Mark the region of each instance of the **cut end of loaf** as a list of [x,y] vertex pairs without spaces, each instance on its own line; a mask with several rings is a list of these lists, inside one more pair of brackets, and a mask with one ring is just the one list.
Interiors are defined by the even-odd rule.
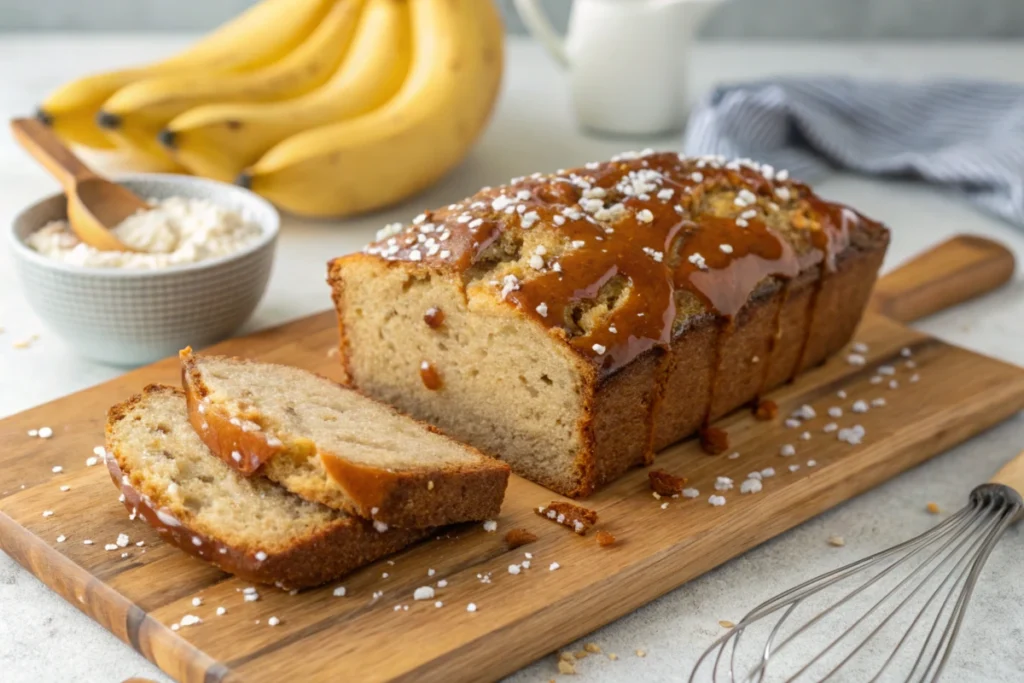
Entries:
[[[410,272],[369,255],[357,255],[332,262],[330,278],[343,332],[343,359],[354,387],[440,428],[444,432],[508,463],[513,471],[566,494],[582,495],[593,489],[593,472],[585,456],[589,446],[584,426],[592,397],[586,379],[593,376],[593,369],[541,326],[517,314],[514,308],[489,296],[466,296],[457,277],[426,269]],[[425,363],[435,370],[440,385],[432,386],[420,375]],[[443,311],[443,323],[431,324],[431,311]]]

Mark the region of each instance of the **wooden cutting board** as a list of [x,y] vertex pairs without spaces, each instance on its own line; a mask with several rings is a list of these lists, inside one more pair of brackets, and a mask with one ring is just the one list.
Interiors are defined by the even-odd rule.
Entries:
[[[164,361],[0,421],[0,547],[57,592],[177,679],[192,681],[360,680],[459,681],[497,678],[625,614],[768,539],[982,431],[1024,407],[1024,370],[943,343],[892,321],[913,319],[997,286],[1009,278],[1014,263],[1006,249],[977,238],[958,238],[884,278],[856,338],[869,346],[866,365],[849,365],[845,352],[770,396],[782,409],[775,422],[758,422],[745,409],[720,420],[738,457],[707,457],[691,440],[660,453],[655,466],[689,478],[698,498],[655,500],[648,486],[647,471],[639,468],[586,501],[618,542],[605,548],[533,514],[556,495],[513,476],[496,534],[478,524],[464,525],[345,578],[346,597],[335,597],[331,586],[294,595],[263,587],[258,602],[243,602],[242,583],[166,545],[144,523],[129,521],[103,465],[86,466],[94,447],[102,443],[105,409],[151,382],[177,382],[177,359]],[[217,346],[216,351],[293,364],[337,376],[335,317],[325,313]],[[839,426],[862,425],[867,430],[862,445],[850,445],[823,431],[831,405],[844,408]],[[737,487],[749,471],[775,469],[758,494],[741,495]],[[540,540],[510,552],[502,538],[513,527],[534,531]],[[782,418],[806,403],[819,414],[798,429],[785,428]],[[732,477],[737,488],[722,492],[728,503],[716,508],[707,502],[718,476]],[[415,588],[447,581],[431,601],[413,601]],[[854,401],[882,398],[886,404],[861,414],[850,411]],[[51,439],[29,438],[26,431],[46,425],[54,430]],[[530,567],[513,576],[507,569],[530,552]],[[187,613],[202,618],[202,623],[171,630]],[[126,548],[105,550],[122,532],[131,538]],[[795,457],[780,456],[783,443],[795,446]],[[875,375],[885,364],[893,368],[893,375]]]

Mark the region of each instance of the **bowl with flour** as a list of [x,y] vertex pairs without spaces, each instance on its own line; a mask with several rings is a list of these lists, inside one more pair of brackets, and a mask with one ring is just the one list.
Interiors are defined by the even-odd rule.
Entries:
[[67,224],[65,195],[50,196],[23,210],[13,221],[10,240],[16,266],[26,298],[47,327],[54,331],[81,355],[109,364],[134,366],[172,355],[188,344],[199,348],[229,337],[249,318],[265,291],[269,279],[279,227],[279,214],[270,203],[242,188],[210,180],[179,175],[139,174],[120,176],[116,180],[150,202],[151,210],[129,217],[111,231],[134,252],[99,251],[79,241]]

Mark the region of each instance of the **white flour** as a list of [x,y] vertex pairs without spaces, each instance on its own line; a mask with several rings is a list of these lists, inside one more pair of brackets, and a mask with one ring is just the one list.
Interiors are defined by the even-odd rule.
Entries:
[[112,230],[117,239],[141,252],[100,251],[81,242],[71,230],[66,220],[52,222],[28,237],[26,243],[41,254],[65,263],[91,267],[135,269],[155,269],[207,260],[231,254],[248,246],[259,238],[261,231],[258,225],[245,221],[241,214],[221,207],[207,200],[174,196],[160,201],[152,200],[153,209],[130,216]]

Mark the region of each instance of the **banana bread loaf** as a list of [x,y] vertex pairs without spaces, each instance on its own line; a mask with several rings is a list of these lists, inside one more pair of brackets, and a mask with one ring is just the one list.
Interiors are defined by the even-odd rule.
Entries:
[[889,240],[888,229],[848,208],[822,199],[783,172],[751,162],[644,152],[549,175],[534,174],[415,218],[410,225],[388,225],[363,252],[342,257],[328,264],[341,335],[341,357],[349,384],[510,463],[513,471],[565,495],[582,497],[634,465],[650,463],[655,452],[819,363],[850,339],[865,307]]

